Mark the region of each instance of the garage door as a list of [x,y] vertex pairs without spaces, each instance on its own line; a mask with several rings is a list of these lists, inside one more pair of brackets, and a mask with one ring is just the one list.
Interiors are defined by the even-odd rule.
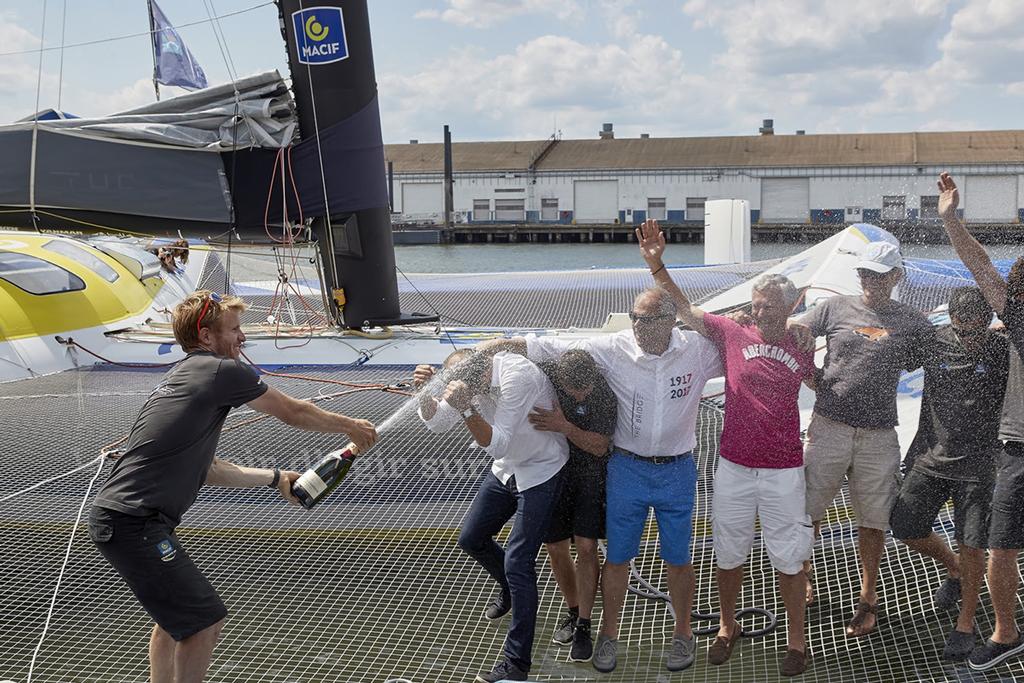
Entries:
[[618,180],[584,181],[579,180],[574,182],[574,216],[577,222],[604,223],[612,223],[618,216]]
[[408,216],[417,216],[438,215],[442,214],[444,209],[443,200],[443,183],[402,183],[402,198],[401,213]]
[[1002,222],[1015,221],[1017,217],[1017,176],[966,176],[963,202],[966,221],[983,221]]
[[809,220],[809,180],[805,178],[785,178],[783,179],[763,179],[761,187],[762,192],[760,217],[762,222],[777,223],[803,223]]

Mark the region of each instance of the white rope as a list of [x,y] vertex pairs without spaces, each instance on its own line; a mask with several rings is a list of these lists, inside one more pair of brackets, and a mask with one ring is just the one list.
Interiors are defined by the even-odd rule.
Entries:
[[32,491],[46,485],[67,477],[89,467],[90,465],[98,460],[102,462],[106,455],[100,455],[84,464],[67,472],[60,474],[56,476],[39,482],[33,485],[0,498],[0,503]]
[[103,458],[99,457],[100,464],[90,482],[82,499],[67,545],[63,562],[53,592],[41,635],[34,651],[30,662],[27,683],[31,683],[36,661],[46,636],[51,622],[60,588],[69,560],[78,527],[81,522],[82,515],[92,489],[103,468]]

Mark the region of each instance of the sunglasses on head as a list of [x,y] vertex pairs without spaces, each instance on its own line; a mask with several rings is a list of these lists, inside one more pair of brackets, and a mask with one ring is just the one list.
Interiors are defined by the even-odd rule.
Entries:
[[208,310],[211,302],[222,303],[222,298],[217,292],[210,292],[206,299],[197,322],[197,335],[199,334],[202,321]]
[[645,315],[640,314],[631,311],[628,315],[632,322],[651,323],[660,320],[674,318],[675,316],[671,314]]

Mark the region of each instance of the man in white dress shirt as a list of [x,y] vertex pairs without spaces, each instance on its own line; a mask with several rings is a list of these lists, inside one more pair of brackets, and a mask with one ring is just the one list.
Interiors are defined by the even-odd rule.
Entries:
[[501,349],[523,353],[536,362],[556,358],[572,347],[590,352],[618,399],[618,416],[607,476],[607,527],[608,553],[602,581],[604,613],[593,659],[596,670],[609,673],[617,666],[618,622],[628,583],[629,562],[638,555],[641,536],[651,508],[655,511],[676,624],[666,666],[672,672],[690,667],[695,657],[693,633],[690,623],[695,581],[690,552],[697,471],[692,452],[696,444],[695,428],[701,394],[706,381],[723,373],[717,347],[696,333],[676,328],[676,306],[670,294],[655,286],[637,296],[630,314],[632,329],[573,342],[548,335],[487,342],[480,347],[484,352]]
[[[500,590],[485,610],[485,617],[495,621],[511,610],[512,616],[504,648],[504,659],[490,672],[479,674],[475,680],[487,683],[503,680],[526,680],[530,667],[538,602],[536,558],[547,532],[560,487],[562,469],[568,460],[568,444],[562,433],[535,430],[527,417],[535,406],[551,411],[557,404],[554,389],[543,372],[523,356],[510,353],[482,354],[457,350],[445,363],[450,379],[439,401],[427,391],[421,392],[419,414],[430,431],[443,433],[462,420],[478,444],[494,459],[464,519],[458,544],[498,582]],[[504,550],[493,538],[513,516],[514,524]],[[414,373],[418,385],[432,378],[433,368],[420,364]]]

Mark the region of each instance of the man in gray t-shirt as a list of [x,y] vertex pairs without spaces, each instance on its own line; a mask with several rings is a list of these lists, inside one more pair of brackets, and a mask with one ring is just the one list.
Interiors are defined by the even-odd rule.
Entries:
[[126,449],[98,494],[89,516],[89,533],[99,552],[113,565],[154,621],[149,648],[152,681],[202,681],[227,614],[224,604],[183,547],[174,531],[204,484],[233,487],[271,486],[289,501],[297,504],[290,487],[300,473],[238,466],[215,456],[221,429],[230,410],[243,404],[304,430],[346,434],[364,451],[378,438],[372,423],[325,411],[309,402],[296,400],[262,383],[258,374],[238,360],[244,337],[238,315],[247,307],[241,299],[201,290],[189,296],[173,310],[174,337],[189,355],[170,370],[145,403],[127,439]]
[[[817,396],[812,419],[808,428],[805,461],[807,511],[817,528],[846,477],[858,526],[858,547],[862,569],[862,583],[857,606],[846,633],[857,638],[871,633],[877,625],[876,583],[890,512],[897,493],[900,450],[895,428],[897,423],[896,394],[901,373],[921,366],[923,350],[929,348],[935,332],[922,312],[890,298],[903,273],[902,259],[896,246],[887,242],[869,242],[856,266],[863,294],[831,297],[819,303],[801,320],[815,336],[826,336],[827,348],[824,366],[815,377]],[[809,582],[808,600],[813,599]],[[812,567],[807,566],[809,581]]]

